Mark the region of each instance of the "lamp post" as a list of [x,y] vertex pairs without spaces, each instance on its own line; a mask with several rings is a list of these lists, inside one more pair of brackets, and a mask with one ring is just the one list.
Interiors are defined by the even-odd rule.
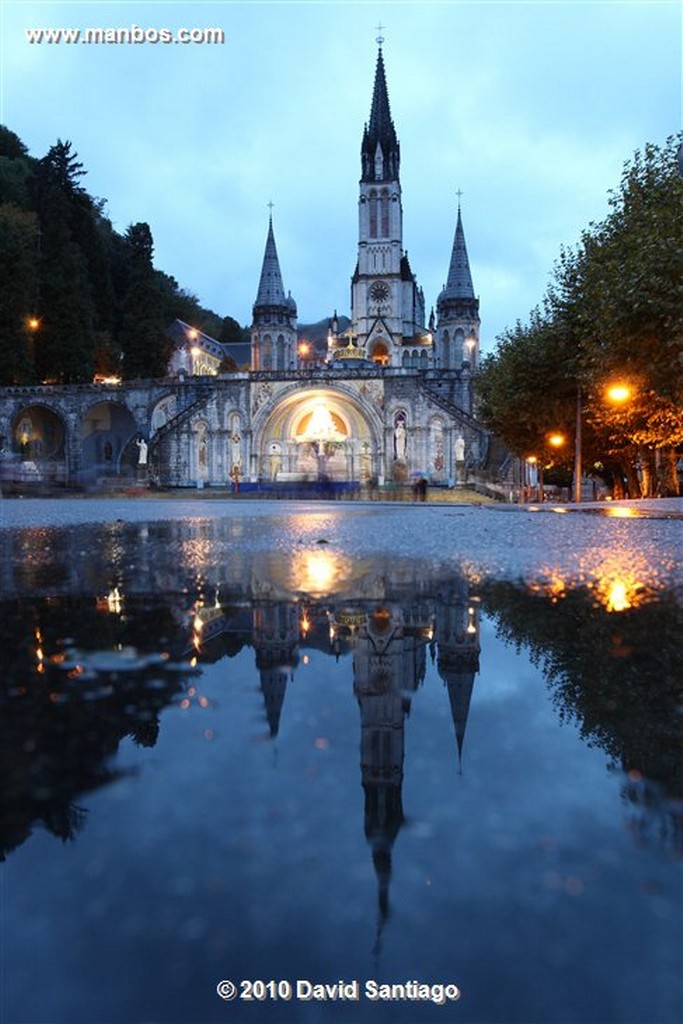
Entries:
[[574,465],[573,495],[575,503],[580,503],[582,499],[581,477],[582,475],[582,404],[581,391],[579,386],[576,396],[576,413],[575,436]]

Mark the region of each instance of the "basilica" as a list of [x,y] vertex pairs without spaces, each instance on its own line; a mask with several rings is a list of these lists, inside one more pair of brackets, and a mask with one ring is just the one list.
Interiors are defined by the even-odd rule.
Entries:
[[[249,373],[245,378],[242,403],[230,409],[228,395],[216,390],[182,431],[168,430],[163,463],[170,468],[183,451],[188,457],[187,472],[171,482],[184,483],[183,475],[205,476],[207,484],[225,472],[227,463],[246,480],[294,481],[323,475],[334,480],[404,481],[419,475],[446,486],[461,483],[483,463],[487,437],[473,416],[472,379],[479,357],[479,304],[472,281],[460,209],[445,284],[427,320],[425,299],[404,249],[399,142],[391,113],[382,48],[379,44],[369,120],[362,131],[358,212],[358,247],[351,282],[351,316],[343,330],[336,312],[332,318],[322,352],[299,338],[296,300],[285,290],[271,215],[253,314]],[[191,362],[182,343],[178,348],[174,370],[182,372]],[[211,371],[209,343],[195,345],[196,356]],[[216,442],[216,432],[228,429],[228,446]]]
[[460,207],[456,211],[452,253],[444,253],[445,285],[427,317],[425,299],[404,249],[399,142],[390,107],[382,44],[379,40],[369,118],[361,134],[357,253],[348,255],[351,274],[351,317],[331,315],[325,337],[316,343],[302,340],[295,299],[285,290],[271,213],[253,309],[250,349],[225,372],[228,349],[190,325],[175,321],[174,350],[165,379],[118,384],[103,382],[91,386],[5,389],[0,430],[38,476],[69,484],[86,475],[123,476],[143,470],[148,480],[162,487],[239,487],[246,490],[324,480],[339,486],[389,486],[421,478],[436,486],[457,487],[491,476],[491,438],[473,413],[472,381],[479,361],[479,304],[472,281]]

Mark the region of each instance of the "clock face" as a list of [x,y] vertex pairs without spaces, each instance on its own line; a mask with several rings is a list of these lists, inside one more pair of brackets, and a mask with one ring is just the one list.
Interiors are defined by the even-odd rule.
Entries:
[[384,282],[378,281],[373,283],[370,289],[370,295],[373,300],[377,302],[383,302],[387,300],[389,296],[389,286]]

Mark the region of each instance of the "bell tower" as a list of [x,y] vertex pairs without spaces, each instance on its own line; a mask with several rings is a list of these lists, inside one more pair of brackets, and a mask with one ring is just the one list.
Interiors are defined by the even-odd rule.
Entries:
[[424,303],[403,250],[401,186],[399,177],[400,149],[390,110],[382,47],[382,35],[377,38],[378,50],[370,118],[364,128],[361,147],[361,176],[359,188],[359,227],[358,260],[351,284],[351,303],[352,309],[351,344],[368,358],[382,365],[401,366],[403,338],[416,333],[415,325],[424,322]]
[[297,306],[290,293],[285,297],[280,266],[273,232],[272,215],[272,203],[271,212],[259,286],[256,300],[253,306],[253,316],[251,334],[251,370],[285,370],[295,367],[297,363]]
[[447,281],[437,300],[436,349],[438,366],[443,369],[460,369],[465,363],[472,372],[477,369],[479,361],[479,334],[480,330],[479,299],[475,297],[461,214],[460,197],[462,193],[458,192],[458,204],[457,219]]

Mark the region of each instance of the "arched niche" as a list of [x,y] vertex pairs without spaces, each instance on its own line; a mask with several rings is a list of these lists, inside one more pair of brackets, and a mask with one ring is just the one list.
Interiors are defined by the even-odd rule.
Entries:
[[81,465],[84,472],[95,472],[102,475],[131,475],[137,462],[138,453],[133,441],[137,434],[137,424],[130,410],[120,402],[103,401],[95,404],[88,408],[81,419]]

